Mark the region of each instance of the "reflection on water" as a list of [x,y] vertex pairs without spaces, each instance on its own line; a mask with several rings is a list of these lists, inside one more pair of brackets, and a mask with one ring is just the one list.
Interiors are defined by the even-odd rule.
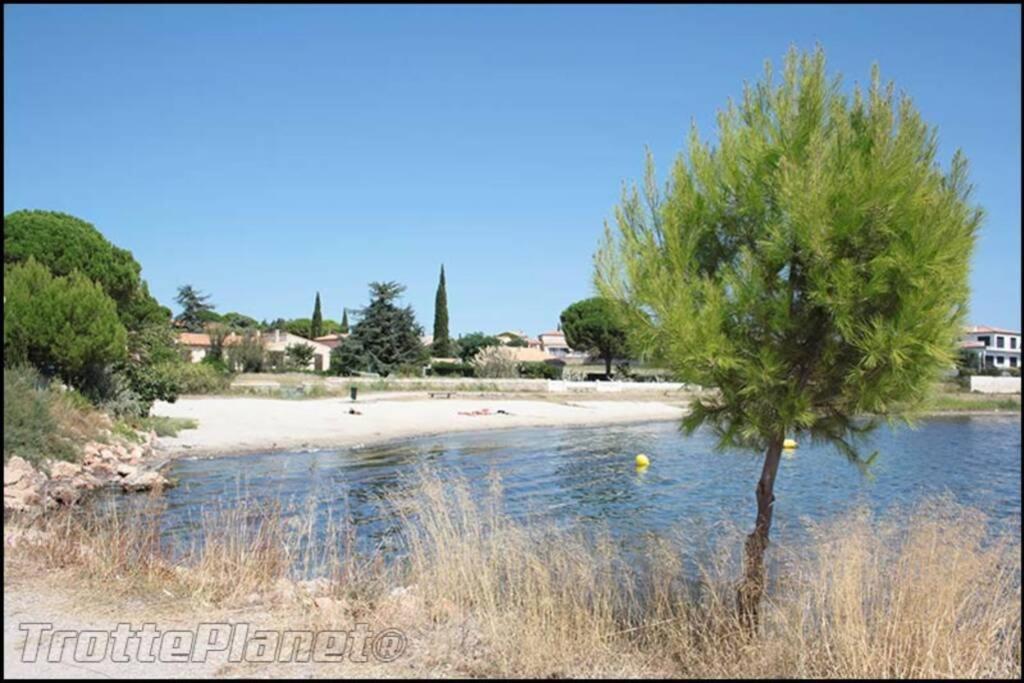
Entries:
[[[535,515],[560,525],[604,529],[625,542],[684,526],[691,538],[709,542],[722,527],[751,527],[755,511],[753,491],[761,466],[760,454],[713,450],[714,439],[704,430],[687,437],[672,423],[586,428],[527,429],[423,438],[373,448],[180,460],[171,473],[181,485],[166,492],[165,536],[187,542],[198,526],[199,510],[229,506],[239,500],[278,501],[304,515],[311,509],[318,520],[347,518],[357,526],[357,549],[394,551],[396,525],[380,498],[404,491],[420,466],[431,466],[441,477],[463,476],[477,497],[487,495],[490,474],[501,476],[504,510],[517,517]],[[880,451],[868,478],[831,447],[805,443],[782,462],[777,482],[774,539],[781,542],[799,540],[805,517],[820,521],[862,504],[878,512],[948,491],[959,502],[981,509],[997,524],[1020,530],[1020,418],[956,417],[924,421],[917,429],[882,427],[866,440],[865,451]],[[652,460],[649,469],[639,473],[634,466],[634,455],[643,452]]]

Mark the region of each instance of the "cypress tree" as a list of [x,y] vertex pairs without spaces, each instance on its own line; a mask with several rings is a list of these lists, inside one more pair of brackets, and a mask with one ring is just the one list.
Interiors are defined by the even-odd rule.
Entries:
[[322,321],[321,304],[319,292],[316,293],[315,304],[310,327],[310,335],[312,339],[322,335]]
[[349,333],[349,325],[347,315],[347,309],[343,309],[343,315],[340,326],[340,332],[345,334]]
[[435,302],[435,312],[433,332],[432,355],[436,357],[447,357],[450,353],[450,344],[448,326],[448,316],[445,275],[444,268],[442,263]]

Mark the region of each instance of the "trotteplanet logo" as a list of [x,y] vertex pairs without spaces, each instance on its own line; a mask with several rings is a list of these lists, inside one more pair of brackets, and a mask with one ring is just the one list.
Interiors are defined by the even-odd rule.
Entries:
[[26,637],[21,659],[25,663],[71,661],[82,664],[110,661],[117,663],[200,663],[210,661],[261,663],[287,662],[393,662],[404,654],[407,644],[405,635],[397,629],[371,630],[367,624],[357,624],[350,630],[253,630],[248,623],[203,623],[192,629],[159,630],[155,623],[145,623],[135,629],[128,623],[119,623],[114,630],[54,630],[52,623],[21,623],[18,630]]

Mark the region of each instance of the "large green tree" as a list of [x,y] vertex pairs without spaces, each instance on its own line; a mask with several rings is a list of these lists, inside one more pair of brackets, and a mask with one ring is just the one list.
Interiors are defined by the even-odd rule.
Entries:
[[332,352],[332,367],[335,372],[347,375],[357,371],[371,372],[387,375],[399,366],[424,361],[426,353],[420,339],[423,333],[422,327],[416,323],[414,311],[410,306],[401,307],[396,303],[406,288],[395,282],[372,282],[370,286],[370,304],[361,310],[359,322],[353,326],[349,337]]
[[606,375],[611,376],[611,364],[615,357],[620,357],[626,353],[626,331],[620,322],[614,305],[599,296],[574,303],[565,309],[560,316],[560,329],[565,333],[567,346],[576,350],[596,353],[605,361]]
[[160,305],[149,293],[147,285],[141,277],[141,267],[129,251],[113,245],[91,224],[79,218],[61,212],[34,210],[19,210],[4,217],[4,263],[9,264],[25,262],[30,256],[57,276],[66,276],[77,270],[99,285],[116,303],[119,316],[127,329],[139,329],[146,323],[169,321],[170,311]]
[[432,356],[444,358],[448,357],[451,352],[451,347],[449,335],[449,328],[445,273],[442,263],[435,301],[435,306],[432,347]]
[[13,212],[4,217],[4,265],[23,263],[31,257],[54,275],[61,277],[79,273],[96,283],[115,303],[119,320],[127,333],[127,355],[99,373],[93,373],[94,385],[89,393],[103,401],[102,387],[116,385],[133,393],[132,403],[146,410],[153,400],[174,400],[178,394],[173,366],[182,362],[175,350],[170,310],[160,304],[150,295],[147,284],[141,277],[141,267],[128,251],[113,245],[90,223],[70,215],[54,211],[23,210]]
[[602,295],[619,303],[633,340],[651,356],[659,357],[686,381],[718,389],[694,402],[684,427],[711,426],[724,446],[742,446],[765,452],[756,492],[756,524],[746,543],[744,580],[738,591],[739,614],[747,625],[756,624],[764,585],[764,556],[772,520],[775,481],[785,437],[791,434],[831,442],[851,458],[859,458],[850,441],[885,417],[910,418],[940,371],[952,366],[967,303],[969,261],[983,212],[971,202],[966,159],[957,151],[945,172],[938,163],[936,130],[923,121],[907,96],[895,97],[892,84],[882,86],[876,66],[866,92],[843,93],[839,79],[828,76],[822,50],[809,54],[789,53],[778,83],[768,65],[764,80],[744,89],[743,98],[720,113],[717,147],[703,143],[693,129],[687,155],[679,155],[664,191],[658,189],[649,158],[645,191],[627,190],[596,260],[596,281]]
[[86,390],[88,381],[110,364],[124,359],[127,352],[127,334],[118,317],[116,303],[95,283],[77,270],[65,277],[54,276],[47,268],[30,257],[27,261],[4,268],[4,358],[6,367],[28,362],[49,376],[58,376],[68,384]]
[[319,292],[316,293],[315,303],[310,325],[310,338],[315,338],[323,335],[323,321],[321,309],[321,304]]
[[[176,301],[182,309],[176,320],[181,326],[192,332],[203,332],[206,322],[210,322],[214,318],[209,314],[213,312],[214,306],[209,303],[210,296],[205,294],[187,284],[179,286]],[[219,316],[215,319],[219,321]]]

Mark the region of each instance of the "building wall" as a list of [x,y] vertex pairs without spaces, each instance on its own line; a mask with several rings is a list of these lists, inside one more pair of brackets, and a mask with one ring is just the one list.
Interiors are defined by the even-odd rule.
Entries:
[[970,391],[991,394],[1021,394],[1021,377],[1000,377],[975,375],[970,377]]
[[325,344],[280,330],[274,330],[263,335],[264,347],[268,352],[285,352],[288,346],[296,344],[308,344],[314,348],[314,358],[307,367],[308,371],[316,369],[318,356],[320,360],[322,370],[329,369],[331,348]]

